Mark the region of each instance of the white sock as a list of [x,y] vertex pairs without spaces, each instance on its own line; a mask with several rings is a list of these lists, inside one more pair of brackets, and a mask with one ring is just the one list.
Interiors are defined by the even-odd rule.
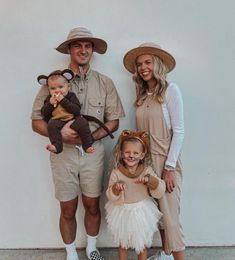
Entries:
[[97,238],[99,236],[93,236],[87,235],[87,244],[86,251],[89,256],[91,252],[97,250],[96,246]]
[[163,251],[161,253],[164,258],[169,259],[167,258],[172,259],[173,259],[173,255],[172,254],[168,255]]
[[79,260],[76,249],[75,242],[74,242],[70,244],[64,244],[66,249],[67,255],[67,260]]

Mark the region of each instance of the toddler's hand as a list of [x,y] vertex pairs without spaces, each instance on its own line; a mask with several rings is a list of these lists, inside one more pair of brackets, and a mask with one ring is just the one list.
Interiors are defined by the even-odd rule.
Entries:
[[149,181],[149,176],[145,175],[146,176],[143,176],[139,178],[134,182],[137,184],[147,184]]
[[114,189],[116,189],[118,191],[124,191],[125,189],[125,183],[121,182],[118,182],[114,184]]
[[123,192],[125,189],[125,184],[122,182],[117,182],[113,184],[112,187],[112,193],[113,191],[114,195],[119,196],[122,190]]

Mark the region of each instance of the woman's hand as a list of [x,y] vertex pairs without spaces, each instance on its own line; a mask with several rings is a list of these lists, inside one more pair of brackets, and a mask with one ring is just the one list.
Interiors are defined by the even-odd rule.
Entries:
[[162,175],[162,179],[165,181],[166,185],[166,191],[170,193],[173,192],[174,188],[175,187],[173,178],[174,170],[170,170],[164,169]]
[[73,120],[70,121],[64,125],[64,126],[61,130],[62,137],[64,142],[71,144],[79,144],[77,145],[81,144],[81,141],[77,133],[71,128],[70,127],[73,122]]

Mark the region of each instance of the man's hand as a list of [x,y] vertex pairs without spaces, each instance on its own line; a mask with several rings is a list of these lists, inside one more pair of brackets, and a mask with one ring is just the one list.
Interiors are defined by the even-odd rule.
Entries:
[[171,193],[172,192],[173,192],[175,186],[174,183],[173,177],[174,171],[172,170],[169,171],[169,170],[164,169],[162,174],[162,178],[165,182],[166,184],[166,188],[167,192]]
[[73,122],[73,120],[70,121],[64,125],[64,126],[61,130],[62,137],[64,142],[66,143],[73,144],[81,144],[81,141],[77,133],[72,129],[70,127]]

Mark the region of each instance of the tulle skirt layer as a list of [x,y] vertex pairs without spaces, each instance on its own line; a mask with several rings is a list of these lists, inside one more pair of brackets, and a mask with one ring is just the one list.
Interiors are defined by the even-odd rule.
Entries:
[[134,249],[138,254],[143,251],[145,247],[151,247],[154,233],[158,230],[158,223],[162,215],[162,214],[158,209],[155,201],[151,197],[136,203],[118,205],[111,202],[107,202],[105,206],[106,210],[106,219],[108,224],[108,228],[111,232],[114,237],[115,242],[124,248],[130,248]]

